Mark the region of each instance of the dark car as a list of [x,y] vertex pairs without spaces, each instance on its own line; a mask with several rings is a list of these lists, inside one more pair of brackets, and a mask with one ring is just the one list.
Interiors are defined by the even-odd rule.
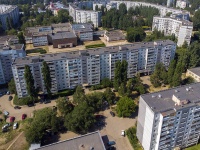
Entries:
[[51,101],[50,100],[46,100],[45,99],[44,104],[51,103]]
[[30,103],[29,102],[28,107],[33,107],[34,105],[34,103]]
[[115,150],[117,149],[113,146],[111,146],[106,149],[107,150]]
[[115,117],[115,113],[111,111],[110,112],[111,116],[114,117]]
[[22,120],[23,120],[28,116],[26,114],[22,114]]
[[116,144],[115,141],[110,141],[106,144],[109,146],[115,145]]
[[12,96],[9,96],[8,100],[10,101],[14,98]]
[[19,106],[15,106],[14,109],[21,109],[21,107]]
[[10,122],[12,123],[13,121],[14,123],[15,117],[11,116],[13,117],[10,117]]

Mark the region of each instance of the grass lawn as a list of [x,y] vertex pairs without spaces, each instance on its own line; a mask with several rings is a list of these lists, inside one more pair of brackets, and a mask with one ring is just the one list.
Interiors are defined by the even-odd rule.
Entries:
[[27,50],[26,51],[27,54],[33,53],[37,53],[44,54],[48,52],[44,49],[42,48],[35,48],[37,49]]
[[194,146],[184,149],[187,150],[200,150],[200,144]]
[[105,44],[100,40],[97,40],[93,41],[85,41],[84,44],[86,48],[86,49],[91,48],[104,47],[105,47]]

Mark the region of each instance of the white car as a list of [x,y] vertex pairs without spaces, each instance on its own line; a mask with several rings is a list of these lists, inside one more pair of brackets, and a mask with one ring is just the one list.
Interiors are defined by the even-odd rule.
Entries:
[[13,125],[13,129],[17,129],[18,127],[18,123],[16,121]]
[[10,126],[9,125],[8,123],[6,124],[1,128],[4,129]]
[[8,113],[10,112],[4,111],[4,115],[6,115],[6,116],[10,114]]
[[123,130],[121,130],[121,136],[125,136],[125,131]]

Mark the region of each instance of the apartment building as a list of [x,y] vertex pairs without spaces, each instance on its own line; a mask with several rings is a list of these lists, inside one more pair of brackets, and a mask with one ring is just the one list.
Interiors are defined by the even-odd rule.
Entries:
[[199,96],[200,83],[194,83],[192,84],[178,87],[158,92],[145,94],[140,96],[139,105],[139,112],[137,124],[137,136],[141,144],[145,150],[171,150],[175,148],[178,148],[182,149],[189,146],[197,144],[199,139],[200,131],[200,101]]
[[35,82],[35,86],[44,92],[46,91],[43,83],[43,79],[41,71],[42,63],[44,60],[50,65],[50,69],[52,81],[52,93],[65,89],[72,89],[79,85],[95,85],[100,83],[103,78],[108,78],[113,79],[115,66],[116,61],[121,60],[119,61],[126,60],[128,63],[128,69],[127,74],[128,78],[134,77],[136,73],[150,73],[154,71],[154,68],[157,62],[162,62],[168,68],[170,61],[174,58],[176,47],[175,43],[169,40],[164,41],[159,41],[143,43],[137,43],[120,46],[98,48],[87,50],[50,54],[22,58],[18,58],[13,61],[12,68],[15,81],[16,85],[17,92],[19,97],[23,97],[27,95],[26,87],[24,77],[24,69],[25,65],[29,65],[32,71]]
[[170,35],[174,34],[177,38],[178,40],[177,45],[180,46],[181,46],[185,43],[183,42],[187,42],[188,46],[190,44],[191,36],[192,36],[193,24],[192,22],[185,20],[179,19],[168,17],[162,17],[154,16],[153,20],[152,29],[153,30],[157,29],[159,31],[164,31],[165,36],[166,35]]
[[87,10],[83,10],[76,5],[74,4],[69,4],[69,15],[73,17],[73,21],[77,23],[91,23],[95,26],[93,27],[99,27],[101,24],[101,12],[99,11]]
[[15,44],[19,42],[18,41],[16,36],[1,36],[0,39],[0,84],[4,84],[8,82],[12,79],[13,76],[11,66],[13,59],[20,57],[25,57],[26,55],[23,44]]
[[[160,16],[166,16],[167,13],[173,13],[171,14],[177,13],[181,13],[184,11],[179,9],[170,8],[160,5],[150,3],[142,2],[126,1],[112,1],[109,3],[113,4],[113,3],[117,5],[117,9],[118,9],[120,4],[123,3],[126,5],[127,9],[127,10],[131,7],[135,8],[135,7],[139,6],[137,7],[142,6],[153,7],[158,9],[160,13]],[[189,12],[186,13],[190,14]]]
[[10,5],[0,5],[0,20],[2,24],[3,29],[6,30],[7,28],[7,26],[6,21],[8,17],[9,19],[12,18],[13,22],[13,24],[18,24],[19,18],[19,10],[18,6]]

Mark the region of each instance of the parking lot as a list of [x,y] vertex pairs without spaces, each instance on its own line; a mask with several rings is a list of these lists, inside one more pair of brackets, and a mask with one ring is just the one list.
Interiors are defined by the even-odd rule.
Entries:
[[116,116],[114,117],[112,117],[110,113],[110,109],[100,112],[100,114],[105,116],[105,126],[100,129],[101,136],[103,137],[103,140],[105,144],[106,145],[108,141],[115,141],[116,144],[113,146],[115,146],[117,150],[122,150],[124,149],[129,150],[133,150],[133,149],[129,141],[127,136],[121,136],[121,131],[124,130],[125,130],[133,126],[135,126],[136,119],[134,118],[120,118]]
[[[11,103],[13,102],[8,100],[9,95],[4,95],[0,97],[0,111],[5,112],[3,111],[8,111],[9,113],[9,117],[11,116],[15,117],[15,121],[18,121],[22,119],[22,114],[26,114],[28,118],[32,116],[32,112],[35,110],[42,109],[42,108],[55,106],[56,104],[55,100],[52,100],[51,103],[45,104],[41,104],[37,103],[35,106],[31,107],[26,106],[22,106],[21,109],[14,109],[14,105]],[[9,118],[8,117],[7,122],[9,122]],[[14,98],[14,95],[13,96]]]

